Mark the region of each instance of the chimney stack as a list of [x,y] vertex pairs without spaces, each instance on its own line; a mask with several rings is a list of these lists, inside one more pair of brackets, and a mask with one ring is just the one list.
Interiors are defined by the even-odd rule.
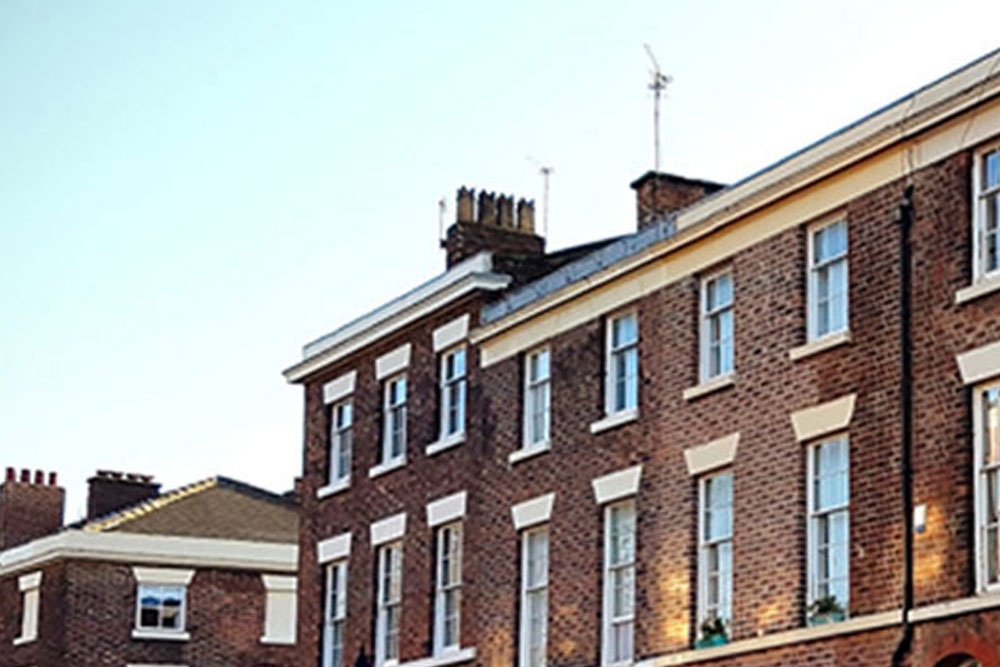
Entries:
[[49,483],[44,485],[45,475],[43,471],[35,471],[33,482],[31,471],[22,468],[19,480],[14,467],[7,467],[3,482],[0,486],[0,551],[14,547],[57,532],[61,529],[63,523],[65,491],[56,485],[56,476],[54,472],[49,474]]
[[155,497],[159,495],[160,485],[153,482],[153,476],[107,470],[98,470],[88,481],[87,521],[108,515],[130,506]]
[[697,179],[692,179],[661,172],[649,171],[630,185],[636,191],[637,211],[637,230],[641,230],[648,226],[656,224],[666,220],[668,216],[725,187],[721,184]]
[[545,240],[534,232],[534,201],[522,199],[516,201],[514,196],[484,191],[480,191],[477,199],[475,190],[462,186],[457,193],[456,220],[448,229],[442,245],[446,250],[448,268],[482,251],[490,251],[497,255],[514,259],[536,257],[544,254]]

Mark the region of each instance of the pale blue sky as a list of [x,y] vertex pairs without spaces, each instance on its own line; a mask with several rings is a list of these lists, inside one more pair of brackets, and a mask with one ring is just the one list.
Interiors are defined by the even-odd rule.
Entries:
[[539,198],[542,183],[528,154],[553,166],[550,248],[628,231],[635,223],[630,181],[651,167],[651,102],[643,42],[649,42],[674,80],[664,107],[664,169],[685,175],[732,182],[1000,45],[1000,2],[503,2],[167,1],[132,2],[3,0],[0,15],[0,464],[57,470],[70,491],[69,520],[82,512],[84,479],[98,467],[152,473],[168,487],[220,472],[277,490],[290,487],[301,460],[301,393],[279,376],[306,342],[443,269],[435,202],[463,184]]

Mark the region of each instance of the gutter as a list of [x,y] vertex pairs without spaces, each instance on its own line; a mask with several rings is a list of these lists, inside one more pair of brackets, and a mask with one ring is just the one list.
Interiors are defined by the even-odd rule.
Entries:
[[898,210],[898,219],[900,234],[899,244],[900,292],[900,364],[901,370],[900,387],[901,425],[900,484],[904,528],[903,543],[904,559],[902,575],[902,635],[892,658],[892,667],[902,667],[912,647],[913,628],[910,616],[914,605],[913,573],[914,569],[913,542],[913,483],[912,479],[913,417],[912,385],[913,381],[912,360],[912,285],[911,232],[913,221],[913,184],[906,186]]

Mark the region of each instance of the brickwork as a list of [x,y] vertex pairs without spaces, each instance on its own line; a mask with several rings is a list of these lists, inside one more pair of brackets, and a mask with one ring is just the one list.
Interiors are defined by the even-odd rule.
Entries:
[[[858,196],[840,210],[849,225],[850,342],[794,361],[788,351],[806,342],[807,229],[812,220],[762,240],[723,263],[650,293],[630,304],[640,321],[640,419],[594,436],[588,427],[603,416],[604,316],[552,338],[552,452],[511,464],[508,456],[522,445],[523,355],[481,369],[471,348],[468,440],[460,447],[428,459],[422,447],[437,438],[436,358],[430,349],[430,330],[465,310],[476,313],[474,300],[430,317],[308,380],[306,388],[306,490],[302,537],[303,660],[315,660],[321,625],[315,542],[350,529],[352,535],[347,654],[352,660],[362,646],[371,654],[374,568],[368,534],[369,523],[402,510],[407,512],[401,657],[404,662],[430,654],[433,545],[423,509],[427,502],[464,488],[470,495],[466,522],[462,645],[477,647],[476,665],[516,665],[521,547],[510,516],[510,506],[542,494],[556,493],[550,528],[548,662],[559,667],[600,664],[604,511],[594,500],[591,479],[636,464],[644,466],[637,504],[636,656],[641,659],[689,650],[696,636],[697,480],[688,475],[683,450],[737,431],[741,434],[734,464],[734,563],[732,640],[749,640],[806,627],[806,445],[796,440],[789,414],[852,393],[858,397],[850,427],[850,615],[856,619],[898,610],[902,602],[902,508],[899,489],[900,389],[899,229],[896,212],[905,183],[897,181]],[[916,604],[922,606],[974,595],[971,415],[969,390],[961,386],[954,355],[1000,339],[1000,292],[957,306],[954,292],[970,283],[970,155],[965,151],[913,174],[915,213],[913,232],[914,498],[928,509],[927,529],[915,540]],[[735,283],[735,383],[690,401],[682,393],[698,382],[699,278],[729,267]],[[373,359],[403,342],[413,343],[409,454],[405,469],[369,480],[377,444],[381,394],[373,375]],[[698,664],[755,665],[887,665],[902,633],[897,624]],[[934,667],[959,654],[996,666],[1000,611],[949,615],[917,624],[911,666]],[[322,382],[357,368],[354,483],[349,491],[317,502],[314,490],[324,483],[327,418],[321,399]]]
[[45,479],[40,471],[31,479],[29,470],[22,471],[21,477],[14,479],[13,470],[8,468],[6,479],[0,486],[0,550],[8,549],[55,532],[62,526],[65,491],[56,485],[54,476],[49,477],[49,483],[45,483]]
[[650,171],[632,183],[631,187],[636,191],[637,213],[637,228],[641,229],[664,220],[671,213],[677,211],[723,188],[722,184],[687,178],[671,174]]

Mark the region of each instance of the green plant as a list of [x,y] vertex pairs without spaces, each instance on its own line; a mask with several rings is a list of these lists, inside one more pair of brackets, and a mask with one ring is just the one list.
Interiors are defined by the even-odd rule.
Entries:
[[725,623],[721,618],[715,617],[707,619],[701,623],[699,629],[702,637],[705,638],[716,636],[727,637],[727,632]]
[[844,613],[844,609],[839,603],[834,595],[828,595],[824,597],[816,599],[808,608],[808,612],[811,617],[817,617]]

